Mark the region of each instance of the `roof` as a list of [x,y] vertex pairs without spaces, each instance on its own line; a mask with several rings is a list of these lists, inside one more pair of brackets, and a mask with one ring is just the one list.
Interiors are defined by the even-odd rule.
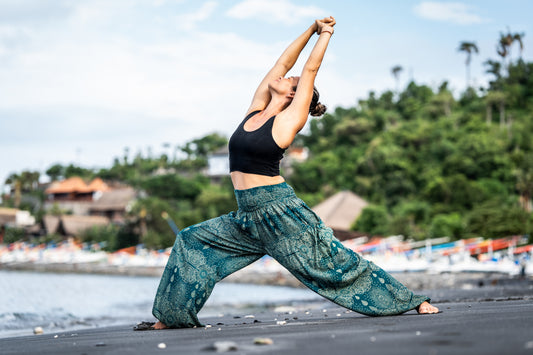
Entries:
[[312,209],[323,221],[328,227],[340,230],[349,230],[362,211],[368,204],[365,200],[352,192],[345,190],[334,195],[312,208]]
[[104,226],[109,224],[110,222],[108,218],[101,216],[90,216],[68,215],[59,216],[45,215],[43,219],[47,233],[49,234],[65,232],[63,234],[74,236],[94,226]]
[[88,186],[88,188],[92,191],[108,191],[109,189],[108,185],[104,183],[104,181],[100,178],[95,178]]
[[94,226],[101,226],[108,225],[110,222],[108,218],[101,216],[85,216],[69,215],[65,215],[61,217],[62,225],[66,235],[77,235],[81,232]]
[[123,188],[115,189],[104,192],[101,197],[90,206],[90,210],[95,211],[124,210],[129,203],[136,198],[136,193],[133,188],[127,187],[129,188]]
[[60,217],[52,215],[47,215],[43,216],[43,223],[47,234],[53,234],[58,232],[58,228],[60,223]]
[[86,184],[82,178],[78,177],[72,177],[67,179],[60,182],[57,181],[52,183],[49,188],[45,190],[46,195],[47,194],[78,193],[91,193],[97,191],[106,191],[110,188],[99,178],[94,179],[90,184]]

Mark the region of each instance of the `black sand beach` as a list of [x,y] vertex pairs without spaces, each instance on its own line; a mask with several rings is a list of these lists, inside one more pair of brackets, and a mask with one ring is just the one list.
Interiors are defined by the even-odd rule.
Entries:
[[[237,354],[462,354],[533,354],[533,281],[499,277],[483,278],[476,277],[456,287],[435,289],[418,292],[430,294],[434,303],[444,312],[436,315],[418,315],[413,311],[400,316],[388,317],[369,317],[350,312],[331,303],[316,304],[264,311],[257,314],[230,314],[218,317],[200,319],[209,326],[205,328],[136,332],[132,330],[133,324],[126,324],[122,326],[0,339],[0,353],[5,354],[171,354],[205,354],[226,351]],[[267,345],[253,344],[257,338],[268,338],[273,343]]]

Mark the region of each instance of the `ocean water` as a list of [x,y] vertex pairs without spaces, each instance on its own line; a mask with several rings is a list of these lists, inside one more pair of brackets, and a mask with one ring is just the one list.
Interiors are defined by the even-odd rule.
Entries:
[[[0,338],[31,334],[36,326],[42,327],[45,333],[58,332],[79,329],[124,324],[134,325],[141,320],[152,320],[151,307],[159,281],[158,277],[138,277],[107,275],[61,274],[11,271],[0,271]],[[309,290],[284,287],[223,283],[216,284],[211,296],[199,315],[204,316],[215,316],[219,314],[240,314],[244,312],[254,312],[279,305],[320,301],[321,297]]]

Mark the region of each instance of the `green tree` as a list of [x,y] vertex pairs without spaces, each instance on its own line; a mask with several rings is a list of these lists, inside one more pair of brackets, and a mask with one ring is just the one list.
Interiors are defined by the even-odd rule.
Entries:
[[227,145],[227,138],[217,133],[212,133],[201,138],[192,140],[192,141],[187,143],[181,150],[187,154],[189,159],[194,158],[206,158],[208,154],[209,154]]
[[204,177],[188,178],[182,177],[176,174],[166,174],[164,175],[160,175],[147,178],[141,183],[141,187],[147,191],[149,195],[165,199],[185,199],[194,200],[201,192],[202,188],[208,184]]
[[64,167],[60,164],[55,164],[46,170],[46,175],[48,175],[49,176],[51,181],[55,181],[59,180],[59,178],[64,176],[65,175],[65,171]]
[[432,220],[430,225],[429,232],[432,238],[443,237],[449,237],[455,240],[461,239],[464,235],[465,225],[460,214],[458,213],[451,213],[449,214],[439,214],[435,216]]
[[389,217],[386,209],[384,206],[370,205],[363,209],[361,214],[356,221],[353,229],[361,232],[368,233],[372,235],[386,235],[388,232]]

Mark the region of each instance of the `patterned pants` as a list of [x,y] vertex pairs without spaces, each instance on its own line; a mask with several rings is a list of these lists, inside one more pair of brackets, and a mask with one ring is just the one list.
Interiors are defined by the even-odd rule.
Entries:
[[341,306],[366,315],[376,316],[400,314],[413,309],[430,298],[416,295],[379,267],[344,246],[334,237],[332,232],[306,204],[296,196],[289,185],[284,183],[235,191],[238,207],[237,211],[186,228],[178,234],[159,285],[152,310],[154,316],[169,327],[183,327],[202,326],[198,319],[197,314],[209,296],[216,282],[268,254],[281,264],[310,289]]

